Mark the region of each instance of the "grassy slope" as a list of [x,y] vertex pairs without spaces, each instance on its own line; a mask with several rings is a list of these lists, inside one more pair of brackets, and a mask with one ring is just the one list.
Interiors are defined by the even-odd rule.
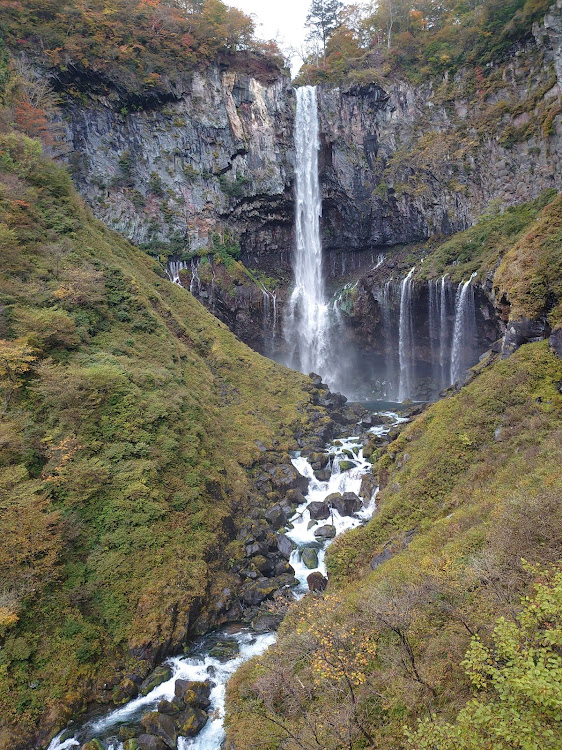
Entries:
[[[0,314],[1,364],[14,341],[31,348],[28,366],[20,356],[21,374],[6,413],[0,415],[0,714],[0,747],[11,748],[41,721],[45,727],[67,715],[64,705],[75,710],[116,672],[132,667],[132,651],[138,658],[154,656],[163,645],[182,642],[191,610],[193,620],[211,585],[224,586],[224,575],[218,573],[229,518],[247,505],[248,489],[245,467],[258,458],[257,440],[285,451],[291,438],[291,425],[306,418],[296,408],[308,399],[302,377],[252,353],[185,291],[163,279],[155,262],[95,221],[74,192],[67,174],[40,156],[37,143],[16,135],[3,135],[0,142]],[[8,396],[10,382],[0,378],[1,396]]]
[[[562,516],[560,505],[562,452],[562,364],[545,342],[524,346],[509,360],[494,363],[458,394],[433,405],[401,434],[375,466],[384,484],[376,517],[366,527],[342,536],[331,546],[328,561],[331,583],[329,601],[320,606],[310,597],[285,621],[279,642],[262,661],[255,661],[242,668],[230,685],[230,738],[235,748],[353,747],[398,748],[405,746],[403,726],[426,714],[429,707],[438,715],[452,716],[471,694],[460,663],[472,634],[478,632],[485,641],[496,616],[515,612],[520,594],[527,592],[532,576],[521,563],[522,556],[532,563],[552,564],[561,558]],[[371,572],[370,562],[389,542],[395,556]],[[357,661],[371,638],[377,643],[363,661]],[[274,693],[266,675],[274,673],[277,686]],[[405,547],[406,532],[416,530],[410,545]],[[355,708],[350,696],[348,677],[355,688]],[[360,722],[371,741],[357,728]]]

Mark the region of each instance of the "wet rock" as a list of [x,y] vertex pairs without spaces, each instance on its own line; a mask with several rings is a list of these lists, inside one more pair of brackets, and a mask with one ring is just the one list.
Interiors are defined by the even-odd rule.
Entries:
[[289,490],[286,494],[285,501],[281,502],[282,506],[286,502],[289,508],[293,505],[299,505],[305,502],[306,500],[305,496],[302,491],[298,490]]
[[328,584],[328,579],[319,572],[317,571],[310,574],[307,578],[307,582],[310,592],[320,592],[325,590]]
[[139,687],[129,678],[124,678],[115,689],[112,696],[114,704],[119,705],[124,704],[135,698],[139,692]]
[[181,713],[177,718],[177,725],[180,736],[187,737],[192,737],[199,733],[206,723],[208,719],[208,715],[198,707],[189,706],[186,710]]
[[125,742],[126,740],[135,738],[138,730],[131,726],[125,726],[120,726],[118,733],[118,738],[121,742]]
[[[209,651],[210,656],[217,659],[222,662],[228,661],[234,658],[239,654],[240,650],[238,642],[232,639],[223,639],[214,644]],[[187,703],[191,703],[191,702],[184,697],[184,701]]]
[[369,428],[382,425],[384,423],[382,419],[379,415],[375,414],[368,414],[361,418],[359,424],[365,428]]
[[153,711],[146,714],[141,718],[141,723],[147,734],[160,738],[170,750],[175,750],[177,741],[178,734],[176,724],[170,716]]
[[288,560],[294,548],[295,548],[293,543],[285,534],[280,534],[277,538],[277,543],[279,552],[282,556]]
[[377,488],[377,481],[375,476],[369,473],[363,475],[361,482],[360,493],[359,491],[360,496],[366,504],[370,503],[372,497]]
[[316,520],[324,520],[330,517],[330,508],[328,503],[320,501],[314,501],[309,504],[308,507],[310,518]]
[[307,568],[312,570],[318,568],[318,553],[316,549],[311,547],[307,547],[302,550],[301,554],[301,558],[303,563]]
[[313,528],[314,526],[318,525],[318,522],[314,520],[309,520],[308,524],[307,525],[307,530],[309,530]]
[[347,460],[344,460],[340,461],[339,466],[341,472],[349,470],[355,468],[356,464],[354,462]]
[[[211,684],[206,681],[193,681],[182,679],[176,680],[174,690],[176,698],[180,699],[186,704],[197,706],[201,708],[207,708],[210,704],[210,700]],[[237,649],[234,653],[235,657],[239,652],[239,644],[231,639],[227,639],[229,644],[235,644]]]
[[157,710],[159,713],[171,715],[178,713],[180,709],[177,705],[165,699],[163,699],[158,703]]
[[130,738],[124,742],[123,745],[123,750],[139,750],[138,740],[134,738]]
[[98,739],[93,739],[83,745],[82,744],[81,750],[104,750],[103,746],[100,740]]
[[318,538],[326,539],[330,539],[336,537],[336,528],[332,525],[324,525],[314,531],[314,536]]
[[325,482],[330,480],[331,474],[331,470],[329,469],[323,469],[315,471],[314,470],[314,475],[317,480],[320,481]]
[[172,670],[168,667],[163,665],[156,668],[142,683],[139,691],[142,696],[145,696],[161,684],[169,680],[172,675]]
[[277,630],[283,618],[283,616],[279,614],[274,614],[270,612],[259,612],[251,622],[251,625],[254,631],[259,632],[268,632]]
[[166,745],[161,739],[156,736],[147,734],[141,734],[136,740],[137,746],[139,750],[166,750]]
[[334,499],[332,504],[341,516],[350,516],[359,511],[362,507],[362,502],[359,496],[352,492],[346,492],[341,497]]
[[244,584],[241,594],[243,602],[250,606],[258,605],[263,601],[271,596],[278,589],[277,579],[274,579],[262,577],[255,581],[248,584]]

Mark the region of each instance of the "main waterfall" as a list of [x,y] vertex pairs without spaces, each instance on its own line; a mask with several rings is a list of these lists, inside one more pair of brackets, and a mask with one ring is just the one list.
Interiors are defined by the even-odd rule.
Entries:
[[306,373],[314,371],[326,377],[328,361],[329,308],[326,300],[322,264],[322,247],[320,235],[320,219],[322,212],[322,204],[318,170],[319,126],[316,87],[306,86],[296,89],[297,104],[295,132],[296,160],[296,245],[293,264],[295,285],[290,298],[284,321],[284,335],[289,347],[289,365]]

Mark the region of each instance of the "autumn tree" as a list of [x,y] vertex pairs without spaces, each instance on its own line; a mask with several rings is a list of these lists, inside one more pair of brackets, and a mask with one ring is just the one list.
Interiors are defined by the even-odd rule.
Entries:
[[308,38],[310,41],[319,43],[321,47],[323,59],[325,62],[327,44],[330,37],[340,26],[340,16],[344,6],[341,0],[312,0],[311,5],[306,20],[306,25],[310,30]]
[[559,567],[552,573],[536,571],[539,581],[535,586],[534,595],[523,600],[523,610],[514,622],[501,617],[497,622],[490,645],[484,644],[478,636],[473,638],[463,664],[475,692],[475,697],[461,710],[454,723],[439,723],[429,719],[421,722],[417,731],[408,734],[409,746],[418,750],[479,750],[487,748],[511,748],[523,750],[555,750],[560,747],[562,732],[562,717],[560,709],[562,702],[562,571]]
[[22,387],[25,382],[27,376],[32,370],[36,358],[33,349],[23,340],[12,341],[4,340],[0,340],[0,390],[3,395],[3,410],[2,414],[6,414],[13,396],[16,391]]

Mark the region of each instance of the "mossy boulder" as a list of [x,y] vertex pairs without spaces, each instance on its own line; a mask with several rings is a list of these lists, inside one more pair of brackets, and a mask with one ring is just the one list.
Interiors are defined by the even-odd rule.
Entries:
[[318,568],[318,554],[317,550],[311,547],[307,547],[302,550],[301,554],[301,558],[303,563],[307,568],[312,570]]
[[103,746],[100,740],[95,738],[82,745],[81,750],[104,750]]
[[124,678],[114,690],[112,697],[114,704],[118,705],[122,705],[137,697],[140,688],[129,678]]
[[[201,708],[207,708],[210,704],[211,683],[204,681],[190,681],[182,679],[177,679],[175,685],[175,692],[176,698],[191,706],[197,706]],[[239,644],[231,639],[228,639],[228,644],[235,644],[236,649],[229,658],[232,658],[239,653]]]
[[167,750],[167,746],[160,738],[153,735],[145,734],[141,734],[136,740],[138,750]]
[[148,734],[152,735],[161,739],[168,748],[175,750],[178,736],[176,724],[170,716],[154,711],[144,715],[141,720],[141,724]]
[[[240,648],[238,642],[232,639],[222,639],[214,644],[209,651],[210,656],[217,659],[222,662],[228,661],[234,658],[239,654]],[[191,701],[184,699],[187,703]]]
[[341,472],[349,470],[355,468],[356,464],[352,461],[348,460],[344,460],[340,461],[339,466]]
[[126,740],[135,738],[138,732],[138,730],[131,726],[125,726],[120,726],[118,733],[118,739],[122,742],[126,741]]
[[123,750],[139,750],[139,746],[137,741],[135,738],[131,738],[127,740],[126,740],[123,745]]
[[208,715],[198,707],[188,706],[177,718],[177,723],[180,736],[188,737],[192,737],[199,733],[206,723],[208,719]]
[[332,525],[324,525],[314,531],[314,536],[320,539],[330,539],[336,537],[336,528]]
[[169,680],[172,676],[172,670],[168,666],[161,665],[154,670],[142,683],[139,691],[142,696],[146,696],[154,689],[163,683]]

